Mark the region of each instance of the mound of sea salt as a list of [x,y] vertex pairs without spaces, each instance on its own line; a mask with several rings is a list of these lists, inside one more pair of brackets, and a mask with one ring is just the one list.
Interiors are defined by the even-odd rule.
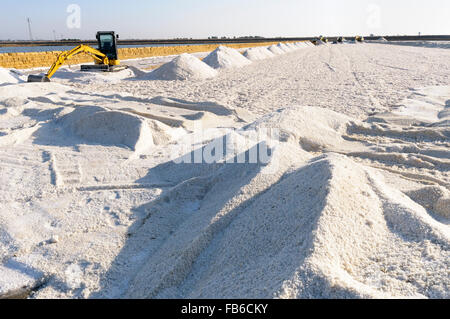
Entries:
[[215,69],[226,68],[240,67],[251,64],[251,61],[244,56],[238,51],[234,49],[223,46],[219,46],[217,49],[210,53],[207,57],[203,59],[203,62]]
[[266,59],[274,56],[276,55],[267,49],[268,48],[262,47],[254,47],[256,48],[251,48],[246,50],[243,54],[246,58],[252,61],[254,61]]
[[190,79],[199,80],[211,78],[217,76],[217,71],[213,69],[205,63],[200,60],[194,56],[184,53],[179,56],[170,62],[167,63],[156,69],[148,74],[144,79],[155,80],[186,80]]

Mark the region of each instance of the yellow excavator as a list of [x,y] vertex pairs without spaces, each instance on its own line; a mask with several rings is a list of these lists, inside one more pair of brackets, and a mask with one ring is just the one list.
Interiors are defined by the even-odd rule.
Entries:
[[98,31],[96,37],[98,44],[98,50],[86,45],[80,45],[69,51],[64,52],[59,55],[56,60],[50,68],[46,75],[29,75],[28,82],[50,82],[50,79],[59,68],[63,65],[65,61],[78,54],[83,53],[87,54],[93,57],[95,64],[93,65],[81,65],[81,71],[96,71],[113,72],[122,70],[126,68],[126,66],[120,66],[120,62],[118,58],[117,40],[118,38],[114,31]]

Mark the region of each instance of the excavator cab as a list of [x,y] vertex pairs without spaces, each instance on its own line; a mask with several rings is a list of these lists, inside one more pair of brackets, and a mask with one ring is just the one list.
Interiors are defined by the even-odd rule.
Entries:
[[96,33],[96,38],[98,42],[98,50],[105,55],[109,59],[108,64],[104,64],[101,60],[96,60],[94,65],[81,65],[81,71],[115,71],[120,64],[118,57],[117,41],[118,37],[114,31],[100,31]]
[[116,37],[115,32],[111,31],[107,31],[109,32],[97,32],[96,38],[98,42],[98,50],[107,56],[110,61],[117,61],[118,59],[118,53],[117,44],[118,34]]

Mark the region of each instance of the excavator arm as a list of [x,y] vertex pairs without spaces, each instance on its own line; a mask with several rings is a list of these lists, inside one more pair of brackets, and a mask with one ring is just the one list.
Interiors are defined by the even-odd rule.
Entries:
[[59,55],[45,76],[30,75],[27,82],[49,82],[51,78],[58,69],[63,65],[65,61],[78,54],[83,53],[91,55],[95,60],[101,64],[105,65],[109,65],[109,60],[107,56],[98,50],[86,45],[80,45],[69,51],[64,52]]
[[107,65],[109,64],[109,60],[107,56],[101,52],[97,50],[86,45],[80,45],[75,48],[69,51],[64,52],[59,55],[57,59],[51,67],[48,72],[46,76],[50,79],[54,74],[61,66],[65,61],[69,59],[78,54],[83,53],[91,55],[94,59],[102,64]]

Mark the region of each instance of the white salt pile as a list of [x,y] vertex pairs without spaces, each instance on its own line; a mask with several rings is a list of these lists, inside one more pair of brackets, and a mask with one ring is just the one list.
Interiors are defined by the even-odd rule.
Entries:
[[262,47],[254,47],[256,48],[251,48],[246,50],[243,54],[245,57],[252,61],[261,60],[275,56],[276,55],[267,49],[268,48]]
[[[273,113],[268,114],[247,127],[247,129],[252,129],[256,131],[262,127],[279,127],[283,128],[283,139],[290,139],[294,140],[306,151],[341,150],[347,148],[347,145],[351,147],[351,143],[344,140],[342,135],[350,124],[354,122],[351,118],[327,109],[305,106],[303,107],[294,107],[283,109]],[[312,117],[316,121],[309,121]]]
[[409,197],[422,206],[445,218],[450,218],[450,191],[443,187],[438,185],[433,186],[426,186],[422,188],[413,190],[406,193]]
[[296,50],[299,48],[293,43],[286,43],[286,46],[292,49],[292,50]]
[[285,51],[281,49],[276,45],[272,45],[267,49],[271,52],[276,55],[284,54],[285,52]]
[[87,106],[85,107],[79,107],[72,112],[62,117],[58,122],[69,132],[89,142],[107,145],[115,145],[119,146],[124,145],[136,151],[153,145],[153,140],[152,133],[145,119],[139,116],[124,112],[118,111],[111,111],[102,107]]
[[0,99],[0,115],[10,115],[15,116],[20,114],[23,110],[25,106],[29,101],[28,99],[19,96],[15,97],[12,97],[4,99]]
[[20,78],[19,75],[8,69],[2,68],[0,68],[0,85],[7,84],[14,84],[18,83],[23,82]]
[[301,48],[306,48],[311,46],[312,45],[311,42],[307,41],[308,42],[301,42],[297,43],[297,46]]
[[82,71],[77,67],[74,69],[63,67],[58,70],[52,77],[53,80],[62,80],[57,82],[68,83],[66,82],[73,83],[94,84],[99,83],[119,83],[123,80],[136,77],[135,68],[129,68],[116,72],[86,72]]
[[226,68],[240,67],[251,64],[251,61],[245,57],[238,51],[234,49],[223,46],[219,46],[217,49],[212,52],[206,57],[203,60],[203,62],[215,69]]
[[[448,298],[448,276],[444,269],[448,269],[448,251],[450,244],[447,227],[436,221],[419,205],[403,193],[388,184],[379,171],[355,162],[351,157],[331,152],[318,155],[317,151],[334,149],[346,141],[339,135],[345,133],[351,122],[349,118],[326,109],[309,107],[283,110],[270,114],[245,128],[250,131],[278,124],[282,129],[280,143],[273,148],[272,160],[266,164],[224,165],[213,167],[206,173],[184,170],[188,183],[181,183],[163,198],[144,207],[152,216],[132,235],[137,245],[142,245],[149,233],[158,239],[147,258],[129,284],[126,298],[243,298],[383,298],[408,297]],[[177,167],[173,165],[160,170],[167,178],[175,178]],[[160,219],[169,215],[171,220],[161,228]],[[448,202],[446,197],[437,202],[437,208]],[[275,167],[276,174],[266,174]]]
[[180,55],[170,62],[163,65],[157,69],[151,72],[146,76],[140,78],[140,79],[157,80],[186,80],[190,79],[195,80],[201,80],[211,78],[217,76],[217,71],[212,68],[205,63],[200,60],[192,55],[185,53]]
[[441,86],[439,87],[427,87],[419,89],[415,89],[410,97],[400,102],[396,105],[396,109],[391,112],[391,113],[401,117],[405,121],[410,121],[411,123],[424,124],[431,126],[449,126],[450,122],[450,86]]
[[278,46],[277,47],[283,51],[284,52],[291,52],[292,50],[292,48],[291,48],[285,44],[284,43],[280,43],[276,45]]

